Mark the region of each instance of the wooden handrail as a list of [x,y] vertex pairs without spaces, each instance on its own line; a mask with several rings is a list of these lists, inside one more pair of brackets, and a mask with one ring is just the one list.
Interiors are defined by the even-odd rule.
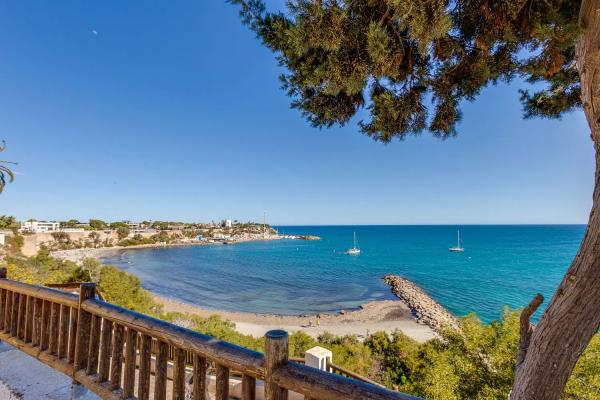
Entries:
[[55,290],[41,286],[37,286],[15,281],[4,279],[0,279],[0,289],[5,289],[11,291],[16,292],[39,299],[53,302],[71,307],[78,307],[78,296],[71,293]]
[[200,333],[111,304],[98,300],[88,300],[82,303],[82,308],[91,314],[105,318],[141,333],[149,335],[170,345],[193,352],[237,371],[251,375],[257,378],[263,378],[264,356],[260,353],[220,340],[211,337]]
[[[172,399],[183,400],[191,390],[194,399],[207,399],[207,377],[208,363],[212,362],[216,371],[215,400],[228,399],[230,372],[236,371],[242,374],[242,400],[255,400],[257,387],[256,379],[264,380],[264,399],[269,400],[287,400],[289,390],[297,392],[312,400],[325,399],[409,400],[415,398],[368,383],[288,361],[288,334],[284,331],[269,331],[265,337],[265,354],[260,353],[96,299],[94,284],[81,284],[79,296],[58,290],[7,280],[6,269],[0,268],[0,338],[51,367],[67,375],[105,399],[114,400],[136,396],[137,400],[148,400],[151,396],[156,400],[166,400],[167,382],[167,364],[170,351],[172,355]],[[193,380],[188,382],[188,369],[192,372]],[[339,372],[350,375],[350,371],[338,368]],[[193,367],[185,369],[191,357]],[[149,393],[152,386],[155,393]]]
[[293,362],[289,362],[275,371],[271,378],[280,386],[314,399],[347,400],[373,400],[377,399],[394,400],[414,400],[419,399],[415,397],[376,386],[360,381],[324,371]]
[[386,387],[370,379],[360,375],[354,372],[332,363],[328,359],[327,363],[327,367],[331,372],[367,383],[381,387]]

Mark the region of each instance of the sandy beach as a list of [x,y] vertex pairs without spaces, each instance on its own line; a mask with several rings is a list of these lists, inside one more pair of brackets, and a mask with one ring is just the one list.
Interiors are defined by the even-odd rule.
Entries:
[[79,263],[85,258],[97,258],[117,255],[123,251],[135,249],[154,248],[179,247],[194,246],[220,245],[219,244],[195,241],[193,242],[164,244],[160,243],[152,244],[144,244],[132,246],[119,246],[95,248],[86,248],[63,250],[53,251],[51,255],[59,259],[67,260]]
[[163,305],[165,312],[177,312],[193,314],[203,317],[218,315],[235,323],[237,332],[251,335],[257,337],[262,336],[270,329],[283,329],[289,332],[302,331],[315,338],[326,331],[335,335],[355,335],[362,340],[367,334],[382,331],[390,333],[396,330],[400,330],[410,337],[420,342],[424,342],[436,336],[435,332],[429,327],[416,321],[407,305],[401,301],[389,300],[368,302],[357,310],[334,314],[321,314],[319,319],[316,315],[306,316],[284,316],[212,310],[205,309],[201,307],[180,302],[173,299],[155,295],[154,300]]
[[[176,312],[193,314],[203,317],[218,315],[225,319],[235,323],[237,331],[257,337],[263,336],[267,331],[274,329],[283,329],[289,332],[302,331],[315,338],[326,331],[335,335],[356,335],[360,340],[370,333],[381,331],[391,333],[398,329],[421,343],[437,336],[430,326],[418,321],[414,314],[406,303],[401,300],[374,301],[363,304],[360,309],[338,313],[313,315],[299,316],[288,316],[242,312],[236,312],[208,309],[169,298],[153,294],[154,300],[163,305],[164,312]],[[199,243],[170,244],[166,246],[157,244],[123,247],[73,249],[53,252],[54,257],[79,262],[88,257],[95,258],[110,256],[117,254],[125,250],[162,247],[204,245],[212,245],[212,243]]]

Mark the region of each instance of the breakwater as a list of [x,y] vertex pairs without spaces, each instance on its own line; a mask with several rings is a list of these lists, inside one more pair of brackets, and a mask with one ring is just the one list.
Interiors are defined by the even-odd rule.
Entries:
[[458,330],[458,323],[456,318],[442,306],[434,300],[418,286],[412,282],[398,275],[386,275],[383,280],[390,286],[393,293],[399,298],[407,304],[417,319],[417,321],[426,325],[438,332],[442,329],[449,326]]

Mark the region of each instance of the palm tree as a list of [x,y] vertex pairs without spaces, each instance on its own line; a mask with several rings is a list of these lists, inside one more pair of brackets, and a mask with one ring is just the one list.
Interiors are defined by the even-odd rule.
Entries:
[[[9,167],[6,166],[6,164],[11,164],[16,165],[17,163],[9,161],[4,160],[0,160],[0,193],[2,192],[7,182],[14,182],[14,174]],[[5,141],[3,139],[0,146],[0,152],[4,151],[6,147]]]

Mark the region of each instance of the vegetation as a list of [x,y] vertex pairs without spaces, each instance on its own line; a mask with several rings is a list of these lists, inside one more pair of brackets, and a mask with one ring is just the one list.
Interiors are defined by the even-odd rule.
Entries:
[[21,254],[21,249],[24,244],[24,239],[22,235],[17,232],[19,231],[14,230],[12,235],[6,237],[6,245],[9,255],[17,255]]
[[138,277],[127,273],[114,266],[106,266],[101,269],[98,289],[107,301],[138,312],[160,317],[161,311],[161,307],[153,301],[151,294],[142,288]]
[[[4,160],[0,160],[0,193],[2,192],[7,183],[14,181],[14,174],[11,169],[6,164],[16,164],[16,163],[9,161]],[[4,151],[6,147],[4,139],[1,141],[0,148],[0,152]]]
[[13,216],[4,215],[0,216],[0,229],[16,229],[20,226],[19,225],[14,216]]
[[[377,332],[369,336],[363,342],[354,336],[339,337],[326,333],[315,339],[302,332],[291,334],[289,341],[291,357],[302,357],[305,351],[317,345],[333,350],[333,363],[401,391],[433,400],[506,399],[514,378],[515,359],[518,349],[519,327],[519,312],[504,310],[500,320],[484,325],[474,314],[460,319],[460,332],[452,330],[443,332],[442,337],[420,344],[398,331],[392,334]],[[96,259],[85,259],[81,266],[69,261],[63,261],[50,257],[46,249],[42,249],[36,257],[7,257],[8,277],[34,284],[98,281],[98,289],[109,302],[180,325],[185,326],[220,339],[259,351],[264,351],[264,339],[242,334],[235,330],[235,324],[215,316],[204,318],[194,315],[171,312],[165,314],[149,293],[141,287],[140,279],[113,266],[101,266]],[[562,396],[564,400],[592,400],[600,390],[600,335],[596,335],[578,362]]]
[[[428,131],[441,139],[456,135],[456,127],[461,118],[461,102],[474,100],[485,86],[519,77],[531,84],[533,92],[522,90],[520,96],[525,118],[537,117],[556,118],[571,110],[583,108],[596,152],[596,165],[600,165],[600,35],[600,6],[598,0],[577,0],[527,1],[521,0],[489,1],[471,0],[447,1],[388,0],[382,1],[293,0],[286,2],[286,12],[267,12],[265,2],[260,0],[229,0],[239,6],[241,18],[274,54],[285,70],[281,77],[282,85],[291,99],[292,107],[298,109],[311,125],[321,128],[347,124],[357,114],[366,116],[359,124],[359,131],[383,143]],[[600,325],[600,272],[597,242],[600,232],[600,168],[596,168],[596,188],[587,231],[579,252],[533,332],[525,323],[511,399],[558,399],[576,363]],[[439,371],[441,377],[451,365],[447,365]],[[536,309],[541,302],[537,301],[531,306]]]
[[116,228],[116,232],[120,241],[128,237],[130,233],[130,229],[126,226],[119,226]]
[[21,281],[32,284],[66,283],[73,282],[90,282],[96,271],[88,270],[93,265],[89,263],[82,266],[70,261],[57,259],[50,256],[47,248],[42,248],[36,256],[26,258],[19,256],[14,257],[10,256],[6,256],[7,272],[7,278]]
[[107,229],[108,227],[107,223],[101,220],[97,219],[90,219],[88,224],[90,229],[93,230],[100,230]]

